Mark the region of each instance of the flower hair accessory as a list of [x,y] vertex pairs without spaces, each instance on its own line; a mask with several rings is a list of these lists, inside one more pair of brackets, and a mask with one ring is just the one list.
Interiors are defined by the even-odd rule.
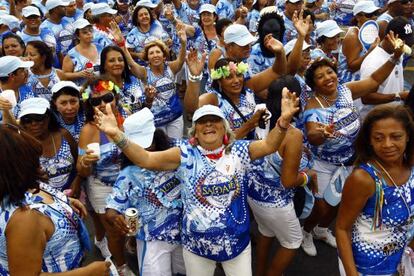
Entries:
[[231,71],[235,72],[238,74],[242,74],[244,75],[248,70],[249,66],[247,63],[241,62],[237,63],[237,64],[231,61],[228,64],[217,69],[212,69],[211,72],[211,79],[216,80],[228,77],[230,75]]
[[82,94],[82,99],[85,101],[89,98],[92,93],[97,93],[97,94],[101,93],[105,91],[109,91],[114,92],[117,94],[120,92],[120,88],[110,80],[99,80],[95,85],[93,88],[93,92],[90,88],[91,87],[87,87]]

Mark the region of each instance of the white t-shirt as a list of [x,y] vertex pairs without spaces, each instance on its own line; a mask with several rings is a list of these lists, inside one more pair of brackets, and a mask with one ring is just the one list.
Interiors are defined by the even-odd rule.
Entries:
[[[382,47],[377,46],[364,60],[361,65],[360,74],[361,72],[361,79],[366,79],[374,72],[384,64],[392,55],[388,54]],[[404,89],[404,78],[403,73],[402,58],[400,58],[400,63],[395,66],[393,70],[389,76],[379,87],[377,92],[384,94],[392,94],[402,92]],[[369,111],[375,106],[373,105],[365,105],[359,100],[361,107],[360,112],[361,118],[364,118]]]

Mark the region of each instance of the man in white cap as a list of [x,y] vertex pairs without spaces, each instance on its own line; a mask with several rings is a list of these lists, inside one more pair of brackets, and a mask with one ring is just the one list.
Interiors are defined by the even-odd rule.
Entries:
[[238,61],[242,61],[247,59],[250,55],[251,49],[252,44],[256,41],[256,38],[252,36],[246,26],[239,24],[231,24],[224,32],[224,39],[226,52],[225,55],[226,58],[232,58]]
[[47,0],[46,5],[45,4],[47,11],[48,9],[49,17],[40,25],[40,29],[47,29],[51,30],[54,34],[57,42],[56,51],[58,55],[58,62],[54,66],[60,68],[64,56],[72,45],[73,39],[73,32],[72,27],[70,23],[67,19],[64,19],[66,12],[65,8],[70,4],[67,0]]
[[[0,82],[2,94],[1,92],[0,97],[0,108],[3,116],[0,115],[0,121],[4,120],[5,122],[9,122],[15,119],[19,111],[19,103],[25,99],[35,97],[34,93],[31,90],[26,84],[28,79],[28,68],[34,65],[32,61],[22,61],[20,58],[12,56],[5,56],[0,58]],[[2,93],[7,90],[12,90],[15,94],[10,96],[6,96]],[[14,119],[9,112],[9,111],[13,111]],[[13,102],[18,103],[14,106]],[[12,97],[13,99],[9,98]]]
[[53,50],[55,53],[56,45],[56,39],[52,31],[46,28],[40,30],[40,26],[42,21],[40,10],[34,6],[28,6],[22,9],[22,16],[23,22],[25,26],[23,30],[17,33],[21,37],[25,44],[31,41],[42,41],[46,43],[49,47],[55,49]]
[[78,19],[82,14],[81,13],[77,13],[77,4],[75,0],[69,0],[69,5],[65,7],[65,11],[66,15],[64,18],[64,20],[66,20],[71,23],[72,23]]
[[379,35],[382,40],[385,36],[385,31],[389,22],[395,17],[398,16],[404,16],[404,12],[408,10],[411,10],[412,0],[390,0],[386,3],[387,5],[387,11],[382,14],[377,18],[377,22],[379,26]]

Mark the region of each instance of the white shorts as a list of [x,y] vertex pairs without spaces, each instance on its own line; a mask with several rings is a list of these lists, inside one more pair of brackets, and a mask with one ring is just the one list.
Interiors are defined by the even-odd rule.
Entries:
[[112,193],[113,187],[104,184],[99,180],[95,178],[91,177],[88,178],[88,183],[86,186],[86,190],[89,201],[92,206],[93,210],[98,214],[105,214],[106,208],[106,200],[108,196],[108,195]]
[[254,215],[256,221],[258,225],[258,230],[263,236],[270,237],[276,237],[283,248],[292,249],[296,249],[300,247],[303,237],[299,220],[296,215],[294,208],[293,202],[282,208],[272,207],[264,207],[259,205],[249,198],[248,197],[248,202]]
[[178,244],[172,244],[162,241],[145,241],[137,239],[137,255],[139,267],[139,275],[152,276],[170,276],[177,273],[185,275],[186,273],[183,257],[183,253],[182,246]]
[[161,129],[166,133],[166,135],[170,137],[171,138],[177,139],[181,139],[183,137],[184,125],[183,117],[182,115],[173,121],[163,126],[159,127]]
[[338,166],[329,163],[325,161],[318,160],[314,159],[314,165],[312,169],[317,173],[318,191],[315,195],[315,198],[320,199],[322,199],[325,191],[328,186],[333,175],[338,168]]
[[[216,261],[199,256],[183,248],[183,254],[187,275],[188,276],[213,276],[216,266]],[[251,246],[249,242],[249,244],[239,255],[232,259],[227,261],[221,262],[226,276],[252,276]]]

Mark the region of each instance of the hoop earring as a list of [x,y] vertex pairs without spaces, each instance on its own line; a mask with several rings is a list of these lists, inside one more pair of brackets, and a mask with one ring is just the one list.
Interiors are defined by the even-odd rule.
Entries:
[[229,138],[227,134],[225,134],[223,138],[223,143],[224,145],[228,145],[230,143]]
[[198,141],[196,137],[191,137],[189,140],[189,144],[193,146],[196,146],[198,143]]

